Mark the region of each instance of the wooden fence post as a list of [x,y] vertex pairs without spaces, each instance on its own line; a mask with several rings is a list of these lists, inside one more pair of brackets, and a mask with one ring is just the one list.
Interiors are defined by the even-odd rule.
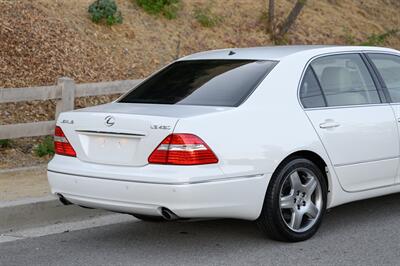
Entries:
[[61,99],[57,99],[56,112],[55,117],[56,121],[58,117],[61,112],[74,110],[74,104],[76,88],[76,85],[73,79],[67,77],[63,77],[58,79],[57,87],[61,90]]

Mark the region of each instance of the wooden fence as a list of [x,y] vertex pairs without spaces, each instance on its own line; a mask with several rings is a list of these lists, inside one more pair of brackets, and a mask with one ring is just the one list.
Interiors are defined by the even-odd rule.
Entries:
[[25,123],[5,125],[0,125],[0,139],[11,139],[23,137],[29,137],[47,135],[52,135],[53,133],[57,117],[61,112],[73,110],[74,108],[74,101],[76,97],[95,96],[117,94],[121,94],[126,92],[138,84],[142,80],[128,80],[96,83],[76,84],[73,79],[63,77],[65,78],[60,78],[55,86],[34,87],[24,88],[0,88],[0,104],[12,102],[17,102],[39,100],[44,100],[57,99],[57,102],[55,116],[55,120],[29,123]]

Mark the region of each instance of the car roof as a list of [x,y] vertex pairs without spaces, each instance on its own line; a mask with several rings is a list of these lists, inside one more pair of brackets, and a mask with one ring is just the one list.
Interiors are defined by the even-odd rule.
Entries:
[[242,59],[265,60],[276,60],[278,61],[284,58],[298,53],[307,52],[311,58],[320,54],[338,52],[365,51],[377,51],[395,53],[400,53],[394,49],[379,47],[357,46],[320,45],[287,45],[285,46],[270,46],[262,47],[240,48],[231,48],[207,51],[197,53],[183,57],[179,60],[194,60],[217,59]]

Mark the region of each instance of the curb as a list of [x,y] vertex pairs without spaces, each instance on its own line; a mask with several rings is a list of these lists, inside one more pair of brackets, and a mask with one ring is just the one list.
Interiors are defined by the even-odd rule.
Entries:
[[4,174],[15,173],[29,171],[41,170],[45,170],[47,168],[47,164],[41,164],[39,165],[34,166],[20,167],[16,168],[0,169],[0,174]]
[[0,234],[17,230],[53,224],[76,221],[86,219],[93,218],[109,214],[107,211],[94,209],[87,209],[74,205],[65,206],[54,196],[47,196],[47,197],[27,199],[7,202],[0,202]]

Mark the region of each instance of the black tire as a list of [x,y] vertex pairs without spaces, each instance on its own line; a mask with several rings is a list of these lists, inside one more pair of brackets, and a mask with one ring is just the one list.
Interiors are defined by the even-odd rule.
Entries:
[[153,216],[137,214],[133,214],[131,215],[138,219],[146,222],[164,222],[166,221],[163,217],[159,216]]
[[[327,192],[327,186],[325,177],[319,168],[311,161],[305,158],[293,157],[281,164],[272,176],[266,193],[262,210],[260,215],[256,222],[261,231],[274,240],[290,242],[295,242],[307,240],[316,233],[320,225],[326,210]],[[293,230],[288,226],[283,217],[280,206],[281,189],[288,177],[298,169],[309,169],[306,171],[311,171],[319,182],[319,187],[320,199],[322,199],[322,206],[319,211],[318,215],[310,228],[303,232],[297,232]]]

